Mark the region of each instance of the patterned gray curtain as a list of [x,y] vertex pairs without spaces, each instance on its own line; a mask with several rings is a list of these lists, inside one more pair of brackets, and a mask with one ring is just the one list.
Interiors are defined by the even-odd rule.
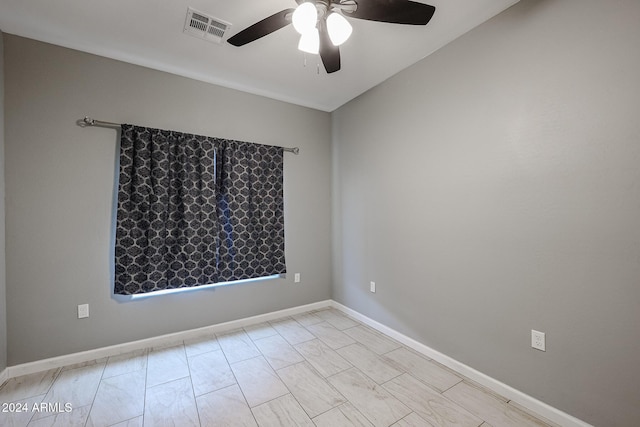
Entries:
[[115,294],[128,295],[185,287],[191,287],[244,278],[258,277],[285,272],[282,179],[282,148],[122,124],[115,249]]
[[236,141],[225,141],[218,152],[217,163],[220,171],[221,189],[217,196],[220,230],[218,274],[220,281],[230,281],[286,273],[284,253],[284,213],[283,190],[283,149],[279,147],[262,145]]

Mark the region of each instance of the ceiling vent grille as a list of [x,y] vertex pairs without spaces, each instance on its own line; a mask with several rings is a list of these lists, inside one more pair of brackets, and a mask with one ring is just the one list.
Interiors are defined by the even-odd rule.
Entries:
[[198,38],[217,43],[221,43],[226,32],[232,25],[229,23],[190,8],[188,8],[184,29],[184,32]]

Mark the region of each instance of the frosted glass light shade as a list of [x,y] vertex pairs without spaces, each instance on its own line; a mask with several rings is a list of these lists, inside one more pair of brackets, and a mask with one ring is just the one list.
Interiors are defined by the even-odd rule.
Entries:
[[292,16],[292,22],[294,27],[298,33],[303,34],[309,31],[316,26],[317,21],[318,17],[316,8],[314,4],[309,2],[305,2],[298,6],[295,10]]
[[340,14],[333,12],[328,16],[326,20],[329,37],[334,46],[339,46],[345,42],[350,36],[352,32],[352,27],[348,21]]
[[319,33],[316,28],[312,28],[301,35],[298,47],[299,50],[312,54],[319,54]]

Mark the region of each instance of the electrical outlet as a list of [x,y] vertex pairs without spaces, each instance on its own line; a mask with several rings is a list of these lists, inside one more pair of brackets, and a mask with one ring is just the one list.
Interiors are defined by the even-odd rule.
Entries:
[[533,330],[531,330],[531,346],[535,349],[543,351],[546,351],[546,344],[545,333],[539,331]]
[[370,284],[370,292],[375,293],[376,291],[376,283],[373,281],[371,281]]
[[81,304],[83,305],[78,305],[78,317],[79,319],[84,318],[88,318],[89,316],[89,305],[87,304]]
[[301,280],[300,273],[295,273],[294,276],[294,282],[296,283],[300,283]]

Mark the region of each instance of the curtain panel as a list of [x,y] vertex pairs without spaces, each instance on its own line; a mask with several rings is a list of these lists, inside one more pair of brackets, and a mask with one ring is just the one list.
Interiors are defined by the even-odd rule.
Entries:
[[115,265],[114,294],[131,295],[162,290],[197,286],[285,273],[284,242],[283,148],[124,124],[121,133],[119,178],[115,238]]
[[284,209],[283,186],[283,148],[236,141],[225,141],[219,148],[217,155],[217,162],[220,180],[220,190],[217,195],[218,223],[220,228],[218,252],[218,272],[220,281],[231,281],[286,273],[284,253]]

